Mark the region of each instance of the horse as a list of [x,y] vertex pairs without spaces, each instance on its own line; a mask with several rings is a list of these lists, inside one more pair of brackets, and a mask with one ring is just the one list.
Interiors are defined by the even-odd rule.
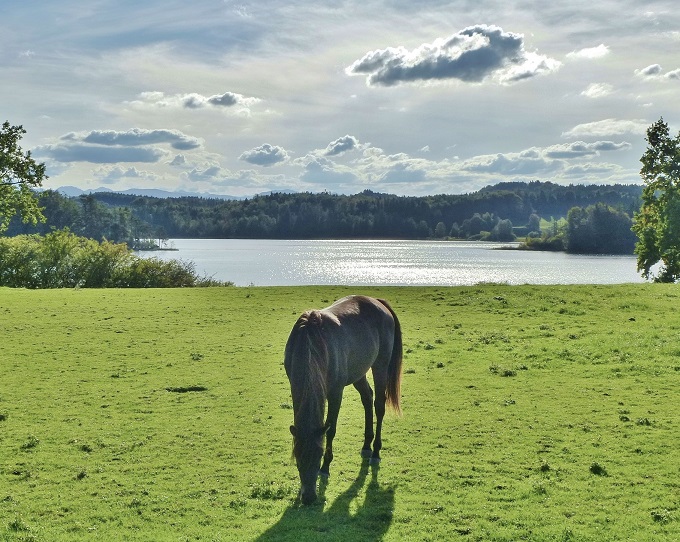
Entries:
[[[333,459],[333,444],[344,388],[351,384],[359,392],[365,412],[364,442],[360,454],[373,465],[379,464],[382,445],[381,430],[387,404],[400,414],[401,372],[403,351],[401,328],[397,316],[387,301],[358,295],[341,298],[326,309],[305,311],[297,320],[286,343],[284,365],[290,383],[293,406],[294,424],[289,427],[293,438],[293,452],[301,483],[299,498],[303,504],[312,504],[317,498],[316,480],[319,475],[327,479],[330,475],[329,467]],[[366,375],[372,369],[375,397]],[[373,432],[373,407],[376,415],[376,428]],[[324,423],[326,402],[328,406]]]

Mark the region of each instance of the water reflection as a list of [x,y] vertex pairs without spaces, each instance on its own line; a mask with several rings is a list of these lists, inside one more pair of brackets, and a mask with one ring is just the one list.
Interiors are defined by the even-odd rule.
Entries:
[[156,252],[143,254],[165,259],[176,258],[194,261],[198,272],[222,280],[229,280],[238,285],[289,285],[328,284],[361,285],[470,285],[482,282],[502,282],[510,284],[559,284],[644,282],[637,272],[635,256],[584,256],[559,253],[497,250],[498,245],[477,242],[316,240],[312,241],[260,240],[177,240],[172,241],[178,252]]

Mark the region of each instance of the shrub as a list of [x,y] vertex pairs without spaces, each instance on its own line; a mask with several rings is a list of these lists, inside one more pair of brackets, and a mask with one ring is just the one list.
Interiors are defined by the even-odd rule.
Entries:
[[125,243],[100,242],[73,234],[67,229],[52,232],[44,236],[36,235],[22,235],[11,238],[0,238],[0,286],[32,288],[61,288],[88,287],[92,288],[119,287],[150,288],[208,286],[227,286],[233,284],[197,276],[193,262],[172,260],[164,261],[155,258],[145,259],[134,255]]

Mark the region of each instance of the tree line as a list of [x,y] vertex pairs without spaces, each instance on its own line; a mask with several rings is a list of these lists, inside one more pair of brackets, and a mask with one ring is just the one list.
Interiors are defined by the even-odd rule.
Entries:
[[[10,223],[8,235],[48,232],[66,227],[76,234],[95,239],[105,239],[138,247],[142,240],[170,238],[269,238],[292,239],[337,238],[384,238],[417,239],[443,238],[484,239],[506,241],[516,237],[541,236],[540,221],[566,217],[571,209],[602,205],[630,218],[640,205],[641,187],[633,185],[581,185],[563,186],[548,182],[535,181],[526,183],[501,183],[470,194],[409,197],[378,193],[367,190],[355,195],[339,195],[327,193],[274,193],[241,200],[222,200],[193,197],[163,198],[112,193],[97,193],[71,198],[49,189],[37,195],[47,222],[27,225],[16,218]],[[631,228],[622,221],[614,220],[610,225],[598,223],[597,227]],[[626,250],[632,252],[632,244]]]

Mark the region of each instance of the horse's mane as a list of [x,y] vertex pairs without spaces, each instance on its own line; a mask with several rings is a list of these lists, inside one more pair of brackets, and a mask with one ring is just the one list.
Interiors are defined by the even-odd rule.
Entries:
[[[302,418],[318,416],[322,419],[327,395],[327,379],[329,360],[328,347],[322,332],[322,313],[318,310],[309,310],[302,314],[294,326],[295,341],[291,355],[291,381],[296,394],[298,404],[296,410]],[[314,422],[311,418],[308,422]]]

